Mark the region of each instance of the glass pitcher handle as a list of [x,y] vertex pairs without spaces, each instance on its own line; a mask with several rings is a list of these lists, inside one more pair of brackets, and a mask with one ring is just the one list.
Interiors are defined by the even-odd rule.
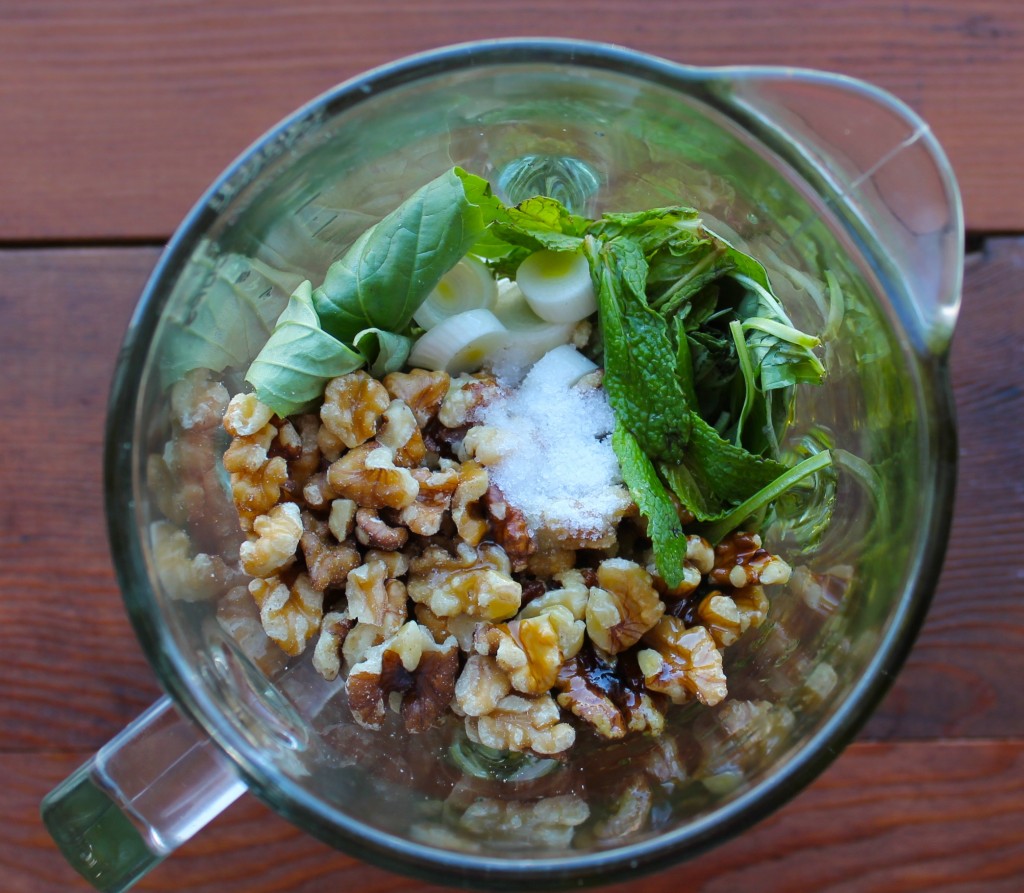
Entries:
[[904,103],[885,91],[849,77],[789,69],[755,69],[726,75],[718,87],[729,103],[775,148],[823,193],[838,196],[832,207],[853,231],[854,238],[875,246],[882,268],[876,271],[894,286],[889,293],[906,295],[904,303],[896,308],[923,351],[940,356],[948,349],[960,302],[963,270],[964,224],[959,188],[948,159],[926,123]]
[[204,734],[179,716],[168,697],[163,697],[47,795],[40,808],[44,823],[67,861],[100,892],[119,893],[127,889],[238,798],[246,788],[229,761]]

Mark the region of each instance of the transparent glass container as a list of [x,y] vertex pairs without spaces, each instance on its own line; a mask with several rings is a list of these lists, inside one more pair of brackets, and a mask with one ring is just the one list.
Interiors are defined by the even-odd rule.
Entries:
[[[858,81],[817,72],[767,68],[696,69],[610,46],[555,40],[514,40],[466,44],[403,60],[342,84],[296,112],[247,150],[203,196],[166,247],[131,321],[115,376],[107,428],[106,495],[111,551],[130,617],[167,696],[44,801],[43,818],[70,862],[101,890],[122,891],[246,789],[315,836],[364,860],[432,880],[481,888],[558,887],[607,882],[683,860],[742,831],[799,792],[843,749],[891,683],[921,624],[941,566],[952,510],[957,446],[946,356],[960,300],[963,216],[953,173],[926,124],[892,96]],[[528,772],[452,758],[464,744],[453,724],[414,738],[397,729],[371,734],[351,721],[340,683],[324,683],[305,657],[289,658],[266,644],[247,593],[230,570],[241,542],[220,463],[227,436],[217,427],[188,432],[175,423],[168,388],[193,367],[209,368],[233,394],[295,283],[317,280],[359,233],[453,163],[489,178],[504,199],[549,193],[586,215],[683,203],[702,209],[711,225],[763,260],[798,327],[825,335],[826,384],[801,391],[783,450],[794,458],[831,447],[837,471],[783,506],[764,536],[797,567],[792,583],[775,593],[767,622],[726,653],[730,698],[717,707],[676,709],[662,737],[583,742],[565,763],[532,765]],[[825,280],[826,269],[843,291],[840,303]],[[202,553],[214,564],[180,563]]]

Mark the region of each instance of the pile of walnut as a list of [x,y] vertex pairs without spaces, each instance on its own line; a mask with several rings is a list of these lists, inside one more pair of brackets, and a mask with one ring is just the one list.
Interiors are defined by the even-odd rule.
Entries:
[[[487,469],[464,449],[476,412],[500,391],[494,378],[412,370],[376,380],[362,371],[331,380],[319,412],[281,420],[251,394],[236,395],[222,420],[233,439],[223,458],[246,541],[239,555],[266,634],[288,655],[298,655],[312,642],[314,667],[328,681],[347,671],[345,684],[353,717],[364,727],[381,728],[390,710],[399,713],[408,732],[424,731],[452,712],[463,718],[470,739],[491,747],[553,756],[573,746],[576,732],[564,709],[608,739],[634,731],[661,732],[668,702],[716,704],[727,695],[721,650],[764,619],[769,606],[762,585],[787,581],[789,565],[762,549],[759,537],[736,533],[714,549],[701,537],[689,537],[685,583],[671,592],[657,576],[649,548],[625,557],[616,542],[585,550],[578,541],[539,538],[488,479]],[[634,513],[608,522],[634,525],[634,540],[643,544],[642,521]]]

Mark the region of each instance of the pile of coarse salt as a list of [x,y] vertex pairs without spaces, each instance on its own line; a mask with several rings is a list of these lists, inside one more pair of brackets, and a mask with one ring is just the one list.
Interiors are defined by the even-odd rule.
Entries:
[[500,429],[500,461],[488,465],[490,477],[510,504],[523,512],[533,532],[543,528],[595,539],[608,534],[610,521],[621,516],[624,500],[620,470],[611,442],[615,419],[602,387],[572,386],[596,366],[569,344],[548,352],[529,370],[519,387],[484,407],[479,416],[480,423]]

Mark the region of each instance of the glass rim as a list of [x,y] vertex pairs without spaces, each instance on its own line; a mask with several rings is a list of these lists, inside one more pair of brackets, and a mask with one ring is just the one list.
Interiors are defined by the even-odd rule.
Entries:
[[160,681],[183,713],[199,725],[233,762],[251,790],[277,812],[334,847],[382,867],[449,884],[468,881],[492,889],[513,888],[527,881],[550,887],[612,882],[642,870],[651,872],[696,855],[754,825],[802,790],[830,764],[861,728],[903,664],[927,612],[940,573],[951,524],[956,462],[954,416],[944,357],[920,357],[921,363],[935,363],[937,375],[923,375],[934,425],[931,447],[935,459],[934,510],[920,538],[906,586],[864,673],[835,712],[777,768],[748,791],[678,829],[636,843],[584,854],[518,861],[430,847],[369,826],[311,794],[297,782],[264,766],[258,749],[224,717],[164,623],[154,597],[134,510],[137,462],[133,450],[141,377],[151,339],[173,284],[173,274],[192,253],[209,224],[221,214],[213,207],[215,196],[243,173],[245,162],[272,145],[297,124],[330,107],[336,115],[384,92],[449,71],[495,65],[566,64],[623,74],[693,94],[714,81],[783,76],[815,83],[840,83],[898,112],[911,123],[922,123],[915,113],[886,91],[853,78],[813,70],[757,66],[706,68],[686,66],[614,45],[562,39],[511,38],[459,44],[414,55],[371,70],[331,88],[287,116],[241,153],[202,195],[173,234],[149,278],[130,321],[113,378],[108,406],[104,471],[108,533],[116,574],[135,633]]

